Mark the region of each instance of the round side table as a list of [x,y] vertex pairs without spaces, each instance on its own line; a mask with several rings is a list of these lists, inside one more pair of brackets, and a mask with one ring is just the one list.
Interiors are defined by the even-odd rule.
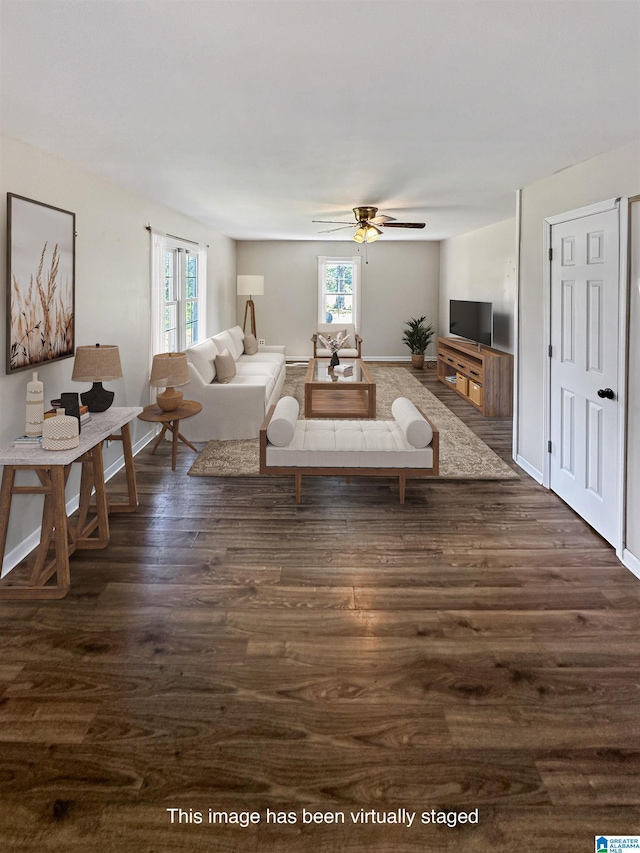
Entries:
[[198,452],[196,447],[187,440],[179,431],[179,421],[199,413],[202,409],[202,405],[195,401],[183,400],[179,407],[171,411],[165,411],[154,404],[145,407],[137,417],[143,421],[162,424],[162,430],[156,439],[151,452],[152,456],[169,429],[173,433],[172,448],[172,470],[176,471],[178,442],[180,440],[195,452]]

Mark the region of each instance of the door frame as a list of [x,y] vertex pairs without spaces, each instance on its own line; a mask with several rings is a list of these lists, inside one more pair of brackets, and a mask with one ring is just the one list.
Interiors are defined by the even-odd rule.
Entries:
[[[632,271],[632,206],[640,203],[640,194],[622,199],[624,206],[622,220],[625,224],[623,237],[625,242],[626,253],[625,282],[624,293],[627,306],[626,315],[626,320],[624,328],[627,345],[625,367],[626,371],[625,380],[625,393],[629,395],[629,341],[631,318],[631,306],[630,302],[632,289],[634,283],[631,277]],[[625,505],[621,508],[624,513],[623,522],[623,536],[621,544],[622,555],[617,554],[623,563],[636,577],[640,578],[640,555],[632,553],[627,547],[627,530],[626,526],[627,512],[627,506]],[[625,467],[624,471],[625,481],[625,499],[627,494],[628,478],[628,459],[625,447]],[[627,405],[625,413],[625,437],[629,436],[629,409]]]
[[617,535],[614,545],[617,557],[622,560],[626,536],[625,524],[626,514],[625,498],[626,494],[626,419],[628,304],[628,199],[619,197],[544,218],[544,325],[543,356],[545,363],[543,374],[543,474],[542,485],[550,490],[550,456],[547,449],[551,434],[551,363],[548,352],[551,341],[551,261],[548,254],[552,244],[551,239],[552,226],[612,210],[618,210],[618,238],[619,256],[618,279],[619,310],[618,317],[618,387],[616,391],[618,406],[618,456],[616,460],[618,492],[618,504]]

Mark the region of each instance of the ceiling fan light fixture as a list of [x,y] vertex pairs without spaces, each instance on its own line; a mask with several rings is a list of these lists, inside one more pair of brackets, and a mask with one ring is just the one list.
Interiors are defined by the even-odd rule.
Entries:
[[360,222],[357,229],[352,238],[356,243],[370,243],[375,241],[381,236],[382,232],[380,229],[368,222]]

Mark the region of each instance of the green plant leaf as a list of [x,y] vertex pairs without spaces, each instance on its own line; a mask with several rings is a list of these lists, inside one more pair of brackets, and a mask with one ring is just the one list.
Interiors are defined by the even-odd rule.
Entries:
[[413,354],[423,355],[432,339],[434,334],[434,328],[432,324],[426,324],[426,315],[416,318],[412,318],[406,321],[402,340],[409,348]]

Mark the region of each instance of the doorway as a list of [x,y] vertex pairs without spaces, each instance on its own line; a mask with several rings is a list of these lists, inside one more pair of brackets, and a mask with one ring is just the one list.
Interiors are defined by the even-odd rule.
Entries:
[[549,395],[548,486],[617,549],[620,536],[620,455],[621,381],[619,363],[620,333],[620,222],[618,201],[612,201],[548,219],[550,256]]

